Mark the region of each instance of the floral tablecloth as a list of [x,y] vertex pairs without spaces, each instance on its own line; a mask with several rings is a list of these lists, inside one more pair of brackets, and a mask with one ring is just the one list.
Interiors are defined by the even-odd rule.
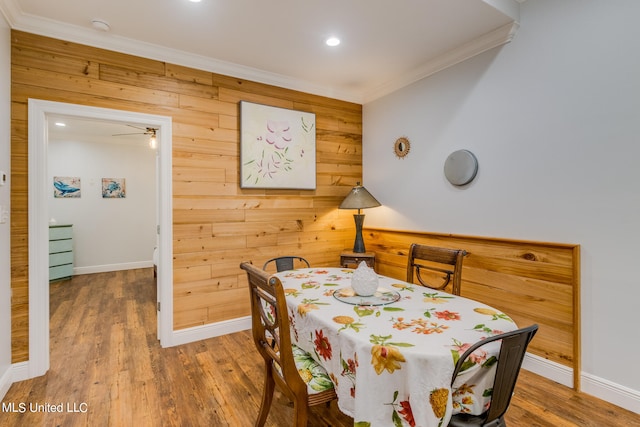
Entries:
[[499,342],[475,353],[452,389],[450,384],[455,362],[470,345],[486,337],[518,328],[507,315],[479,302],[379,275],[379,289],[375,296],[362,301],[354,295],[350,286],[353,270],[338,268],[313,268],[275,273],[283,283],[287,301],[293,342],[306,351],[326,369],[335,384],[341,411],[354,418],[354,426],[411,426],[428,427],[446,426],[452,414],[462,412],[480,414],[489,406],[495,367],[494,362],[499,350]]

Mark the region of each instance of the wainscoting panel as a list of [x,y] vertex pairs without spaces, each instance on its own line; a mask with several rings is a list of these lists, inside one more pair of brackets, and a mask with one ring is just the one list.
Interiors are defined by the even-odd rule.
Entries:
[[510,315],[520,327],[535,323],[541,326],[528,351],[550,361],[573,369],[574,388],[579,390],[580,368],[580,276],[580,245],[430,233],[366,228],[364,234],[366,248],[376,254],[376,270],[381,274],[400,279],[406,279],[407,256],[411,242],[466,250],[468,255],[464,258],[462,280],[462,296],[483,302]]

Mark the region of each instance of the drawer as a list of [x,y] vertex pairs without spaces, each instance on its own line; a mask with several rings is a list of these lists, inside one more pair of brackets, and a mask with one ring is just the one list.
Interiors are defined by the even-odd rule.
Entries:
[[72,238],[72,226],[60,226],[56,227],[49,227],[49,240],[53,240],[70,239]]
[[341,254],[340,263],[341,267],[348,268],[356,268],[359,266],[360,262],[364,261],[369,268],[375,268],[375,253],[361,253],[347,252]]
[[73,264],[68,264],[64,265],[52,267],[49,268],[49,279],[54,280],[67,277],[71,277],[73,274]]
[[49,244],[49,253],[67,252],[72,251],[73,247],[73,242],[70,238],[66,240],[60,240],[50,241]]
[[49,267],[57,266],[65,264],[73,264],[73,252],[69,251],[70,252],[63,252],[51,254],[49,256]]

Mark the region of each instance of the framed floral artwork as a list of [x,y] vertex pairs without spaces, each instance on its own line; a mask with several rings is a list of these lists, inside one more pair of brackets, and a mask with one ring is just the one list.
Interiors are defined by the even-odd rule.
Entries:
[[252,188],[297,189],[312,190],[316,188],[316,141],[315,114],[241,101],[240,106],[240,188]]

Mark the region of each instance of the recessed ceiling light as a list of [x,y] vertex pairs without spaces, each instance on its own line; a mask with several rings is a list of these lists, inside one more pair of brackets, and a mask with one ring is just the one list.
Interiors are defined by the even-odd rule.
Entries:
[[55,126],[61,127],[65,127],[66,125],[65,123],[61,122],[55,122]]
[[188,0],[195,3],[202,1],[200,0]]
[[338,46],[340,43],[340,39],[339,39],[336,37],[331,37],[327,39],[325,43],[329,46],[334,47],[334,46]]

